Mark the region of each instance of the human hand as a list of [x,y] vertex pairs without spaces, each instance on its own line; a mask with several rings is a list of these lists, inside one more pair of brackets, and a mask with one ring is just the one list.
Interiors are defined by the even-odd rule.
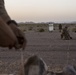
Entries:
[[[24,50],[26,46],[27,40],[26,42],[25,34],[17,27],[15,23],[10,23],[9,26],[13,31],[18,41],[18,42],[15,43],[14,47],[17,49],[22,48]],[[11,47],[10,46],[10,48],[11,48]]]
[[18,43],[20,46],[19,48],[22,48],[24,50],[26,46],[27,40],[26,42],[25,34],[21,31],[19,29],[17,30],[18,32],[18,37],[17,35]]
[[[11,19],[7,12],[5,8],[4,1],[5,0],[1,0],[0,3],[0,9],[1,7],[0,12],[0,46],[3,47],[7,47],[12,48],[13,47],[17,48],[21,48],[25,49],[26,45],[26,40],[24,35],[22,31],[18,29],[16,25],[14,24],[16,23],[11,22]],[[9,21],[9,24],[6,23]]]

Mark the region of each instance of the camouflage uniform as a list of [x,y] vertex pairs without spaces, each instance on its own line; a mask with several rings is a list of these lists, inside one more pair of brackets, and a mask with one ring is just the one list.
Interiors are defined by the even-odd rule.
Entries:
[[[7,12],[4,5],[4,0],[0,0],[0,46],[5,47],[12,45],[15,43],[16,37],[15,35],[7,23],[10,19],[11,20],[8,14],[7,13]],[[15,40],[14,41],[14,39],[15,39]]]
[[17,48],[21,48],[22,47],[24,49],[26,45],[26,40],[24,35],[22,31],[18,29],[16,25],[17,23],[13,20],[11,20],[11,19],[7,12],[5,8],[4,1],[5,0],[0,0],[0,46],[3,47],[9,47],[10,48],[15,47],[17,50]]
[[62,25],[60,24],[59,24],[59,31],[60,33],[62,29]]
[[6,9],[5,11],[4,0],[0,0],[0,15],[7,14]]
[[64,27],[61,35],[61,40],[63,37],[66,41],[67,40],[71,39],[70,35],[67,29],[67,27],[65,27],[65,29]]
[[[9,19],[10,20],[10,18],[8,14],[7,13],[6,8],[5,10],[4,0],[0,0],[0,17],[6,21],[6,23]],[[6,19],[7,17],[8,19]]]

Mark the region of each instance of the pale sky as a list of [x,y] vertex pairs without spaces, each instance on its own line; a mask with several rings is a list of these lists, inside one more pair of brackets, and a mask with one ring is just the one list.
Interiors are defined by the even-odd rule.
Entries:
[[76,0],[5,0],[5,5],[8,13],[12,19],[14,19],[19,22],[26,22],[30,21],[37,22],[69,22],[76,21]]

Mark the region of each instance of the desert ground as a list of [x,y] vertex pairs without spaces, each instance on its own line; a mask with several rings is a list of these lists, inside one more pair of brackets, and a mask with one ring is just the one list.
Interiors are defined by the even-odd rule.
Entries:
[[[28,58],[33,55],[37,55],[42,58],[50,69],[50,70],[54,70],[59,71],[63,69],[63,67],[69,64],[72,65],[76,65],[75,62],[76,64],[76,33],[74,32],[70,32],[70,36],[71,35],[73,39],[69,40],[63,40],[60,38],[60,34],[62,34],[58,31],[60,30],[55,30],[52,32],[24,32],[27,40],[27,45],[25,50],[23,51],[24,61],[25,62],[27,58]],[[17,74],[19,71],[21,60],[21,51],[19,50],[15,50],[14,48],[12,49],[4,48],[0,48],[0,73],[12,73]]]

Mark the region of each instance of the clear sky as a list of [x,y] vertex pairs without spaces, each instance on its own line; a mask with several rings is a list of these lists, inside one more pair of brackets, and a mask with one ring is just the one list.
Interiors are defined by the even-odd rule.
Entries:
[[5,5],[9,15],[11,16],[11,18],[16,20],[17,21],[22,22],[20,21],[25,22],[29,21],[38,22],[50,22],[48,21],[53,22],[69,22],[76,21],[76,0],[5,0]]

